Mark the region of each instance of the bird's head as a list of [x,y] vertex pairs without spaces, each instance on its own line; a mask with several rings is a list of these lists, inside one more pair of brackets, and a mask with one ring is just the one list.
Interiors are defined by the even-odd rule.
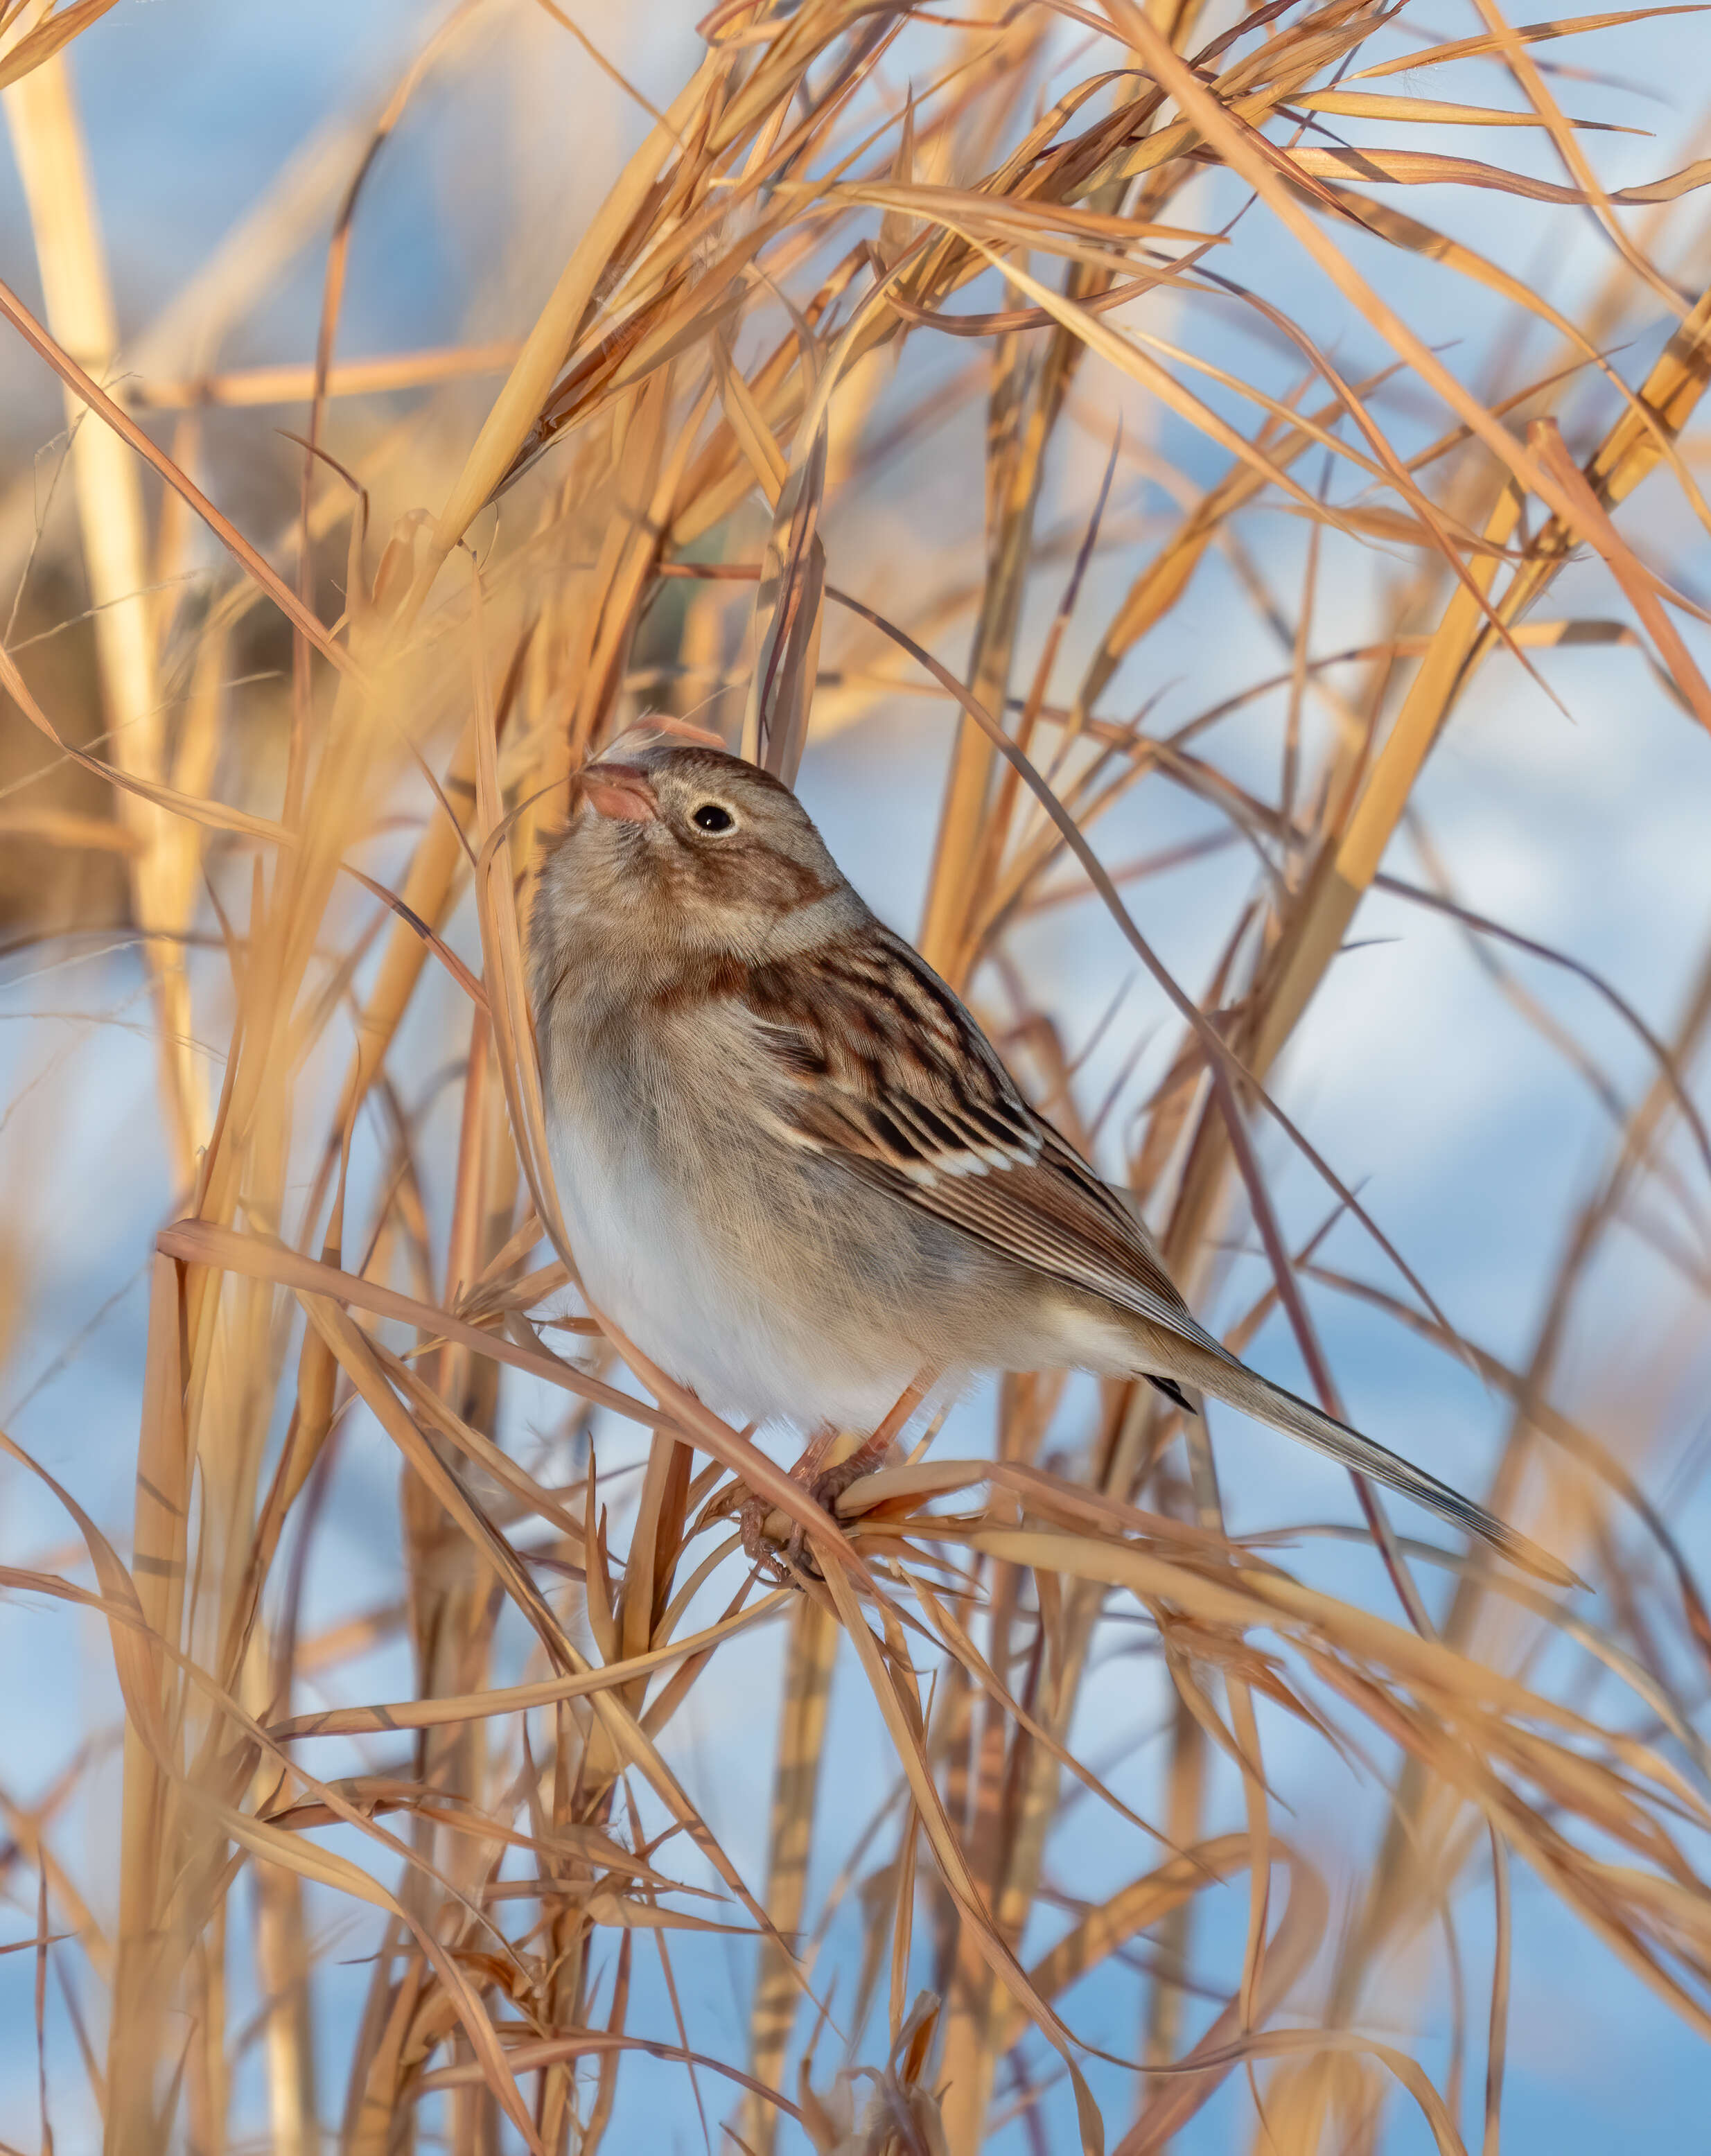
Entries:
[[767,772],[703,740],[684,738],[658,722],[643,722],[619,737],[575,781],[573,814],[542,865],[542,903],[557,927],[623,943],[644,968],[653,957],[667,965],[696,956],[757,963],[802,949],[839,931],[857,901],[809,815],[790,790]]

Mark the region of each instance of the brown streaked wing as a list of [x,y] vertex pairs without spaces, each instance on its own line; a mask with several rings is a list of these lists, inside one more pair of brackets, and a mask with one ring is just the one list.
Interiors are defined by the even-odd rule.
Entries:
[[980,1030],[953,993],[905,943],[874,922],[863,937],[825,947],[811,957],[753,968],[739,998],[784,1073],[796,1082],[786,1095],[788,1118],[798,1136],[822,1149],[883,1165],[910,1181],[923,1183],[1035,1159],[1044,1147],[1044,1132]]
[[794,1137],[1005,1255],[1225,1354],[1189,1313],[1137,1216],[1023,1097],[971,1014],[911,947],[875,924],[867,936],[787,963],[755,968],[739,998],[787,1081],[777,1103]]

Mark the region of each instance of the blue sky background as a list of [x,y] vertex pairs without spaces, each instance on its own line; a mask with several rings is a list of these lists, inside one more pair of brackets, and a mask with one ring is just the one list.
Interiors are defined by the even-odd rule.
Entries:
[[[1480,971],[1455,926],[1375,892],[1279,1074],[1277,1094],[1476,1342],[1513,1362],[1528,1353],[1557,1250],[1609,1152],[1606,1111]],[[1670,1032],[1711,927],[1711,749],[1627,649],[1534,654],[1568,717],[1507,657],[1489,663],[1434,754],[1416,805],[1467,905],[1609,972],[1656,1030]],[[132,952],[6,960],[0,981],[1,1184],[49,1225],[27,1253],[28,1295],[0,1379],[0,1423],[120,1536],[129,1521],[149,1240],[172,1202],[156,1117],[148,1008]],[[331,115],[377,104],[438,13],[405,1],[125,0],[75,48],[76,75],[125,333],[135,338]],[[414,103],[365,197],[354,244],[342,357],[522,330],[635,127],[624,101],[540,22],[521,68],[500,56],[526,9],[494,8],[495,40]],[[1711,2099],[1705,2047],[1518,1866],[1514,1998],[1503,2135],[1521,2156],[1693,2146]],[[1711,1515],[1697,1481],[1707,1433],[1703,1317],[1637,1235],[1623,1232],[1595,1270],[1555,1394],[1616,1447],[1699,1555]],[[948,732],[942,707],[899,697],[865,727],[813,747],[801,790],[854,879],[889,921],[916,927]],[[1354,1420],[1452,1480],[1477,1486],[1506,1417],[1479,1382],[1359,1307],[1315,1293],[1313,1306]],[[942,583],[949,534],[965,537],[984,414],[979,391],[898,473],[885,502],[835,505],[826,528],[834,573],[881,608]],[[60,1607],[0,1601],[0,1722],[12,1793],[42,1793],[115,1706],[95,1629]],[[1565,61],[1664,85],[1663,104],[1578,81],[1556,85],[1567,110],[1656,131],[1589,138],[1608,186],[1656,177],[1702,154],[1711,18],[1683,17],[1556,49]],[[667,1748],[747,1876],[763,1868],[778,1635],[762,1632],[722,1653]],[[1156,696],[1161,729],[1287,664],[1217,557],[1109,692],[1113,712]],[[308,1596],[315,1625],[384,1601],[398,1576],[395,1458],[353,1417]],[[1498,196],[1410,189],[1401,206],[1475,242],[1572,313],[1609,268],[1591,221]],[[1374,1784],[1272,1716],[1266,1753],[1301,1848],[1325,1871],[1338,1908],[1382,1825]],[[1232,1527],[1353,1517],[1347,1482],[1326,1464],[1227,1413],[1211,1424]],[[1016,947],[1071,1044],[1085,1040],[1133,962],[1109,921],[1081,906],[1034,923]],[[1138,888],[1137,918],[1183,981],[1203,982],[1251,867],[1228,853]],[[835,1690],[816,1892],[891,1785],[882,1732],[847,1664]],[[1476,383],[1501,305],[1449,272],[1356,241],[1354,258]],[[1143,1629],[1107,1627],[1073,1737],[1096,1763],[1161,1721],[1168,1693]],[[1333,356],[1354,377],[1384,355],[1276,230],[1232,267],[1293,320],[1343,322]],[[33,1955],[0,1956],[0,2141],[38,2145]],[[694,64],[693,10],[673,3],[578,13],[656,97]],[[309,357],[321,274],[318,238],[225,342],[221,365]],[[733,1939],[675,1959],[694,2042],[740,2061],[750,1949]],[[1099,624],[1174,512],[1142,463],[1120,464],[1111,527],[1133,536],[1095,563],[1081,620]],[[1631,1099],[1650,1077],[1645,1050],[1585,986],[1519,959],[1515,968]],[[681,2070],[637,2065],[624,2074],[612,2148],[698,2148],[701,2129]],[[59,1845],[97,1910],[112,1907],[118,1766],[110,1750],[91,1767]],[[323,2107],[364,1984],[373,1927],[311,1895],[329,1934]],[[1299,361],[1260,347],[1236,313],[1159,308],[1142,324],[1286,390]],[[1315,648],[1356,644],[1373,623],[1385,562],[1338,544],[1327,547]],[[1066,1890],[1104,1891],[1148,1859],[1082,1799],[1066,1815],[1053,1872]],[[1222,468],[1210,444],[1087,370],[1087,405],[1205,485]],[[1123,1101],[1139,1102],[1173,1043],[1164,1009],[1144,979],[1087,1068],[1082,1099],[1098,1100],[1140,1030],[1154,1039]],[[26,354],[0,348],[6,474],[60,424],[57,391]],[[1111,862],[1210,826],[1176,792],[1144,785],[1097,836]],[[0,1486],[0,1562],[38,1563],[70,1536],[36,1486],[8,1469]],[[1703,599],[1711,562],[1667,485],[1653,482],[1630,526]],[[49,1995],[55,2130],[61,2156],[98,2145],[64,2002]],[[1467,2131],[1476,2136],[1490,1897],[1478,1863],[1457,1912],[1474,2008]],[[1138,1982],[1104,1974],[1070,1995],[1069,2019],[1090,2042],[1134,2050]],[[1269,784],[1280,708],[1274,699],[1219,729],[1210,754],[1237,778]],[[1241,1964],[1246,1886],[1204,1896],[1199,1965],[1226,1989]],[[1106,448],[1092,424],[1066,429],[1048,524],[1083,515]],[[1366,1552],[1322,1542],[1297,1553],[1303,1576],[1387,1608],[1382,1576]],[[1301,526],[1269,511],[1243,526],[1255,562],[1292,604],[1300,585]],[[1374,2027],[1441,2076],[1450,2020],[1436,1958],[1410,2028]],[[1180,2139],[1189,2156],[1250,2146],[1248,2092],[1234,2079]],[[15,174],[0,157],[0,276],[39,298]],[[1323,1192],[1268,1134],[1262,1146],[1289,1230],[1303,1234],[1325,1209]],[[402,1645],[338,1671],[337,1697],[393,1698],[412,1684]],[[1547,602],[1551,615],[1623,612],[1601,570],[1577,564]],[[1554,177],[1549,146],[1516,131],[1441,146]],[[670,2027],[656,1963],[640,1953],[633,2027]],[[508,1432],[527,1447],[553,1410],[521,1384],[506,1393]],[[1271,1324],[1252,1358],[1287,1384],[1302,1375],[1286,1327]],[[1385,414],[1400,445],[1430,440],[1443,416],[1421,399]],[[1400,2095],[1388,2108],[1384,2156],[1432,2145]],[[850,1916],[835,1926],[820,1974],[853,1982],[858,1938]],[[1260,1261],[1235,1260],[1216,1314],[1227,1321],[1259,1291]],[[1146,1810],[1157,1746],[1113,1772],[1119,1794]],[[1384,1277],[1358,1229],[1344,1225],[1327,1261]],[[1614,362],[1637,382],[1664,337],[1662,314]],[[990,1398],[962,1405],[944,1446],[982,1445]],[[969,357],[917,339],[906,363],[921,382]],[[236,2085],[239,2121],[266,2118],[256,2049]],[[1221,178],[1198,186],[1192,215],[1209,223],[1237,203]],[[1215,1783],[1207,1830],[1241,1824],[1234,1779]],[[1672,229],[1699,236],[1683,277],[1707,271],[1706,213],[1693,208]],[[1066,572],[1060,557],[1035,579],[1036,637]],[[270,459],[287,413],[239,415]],[[1472,10],[1444,2],[1429,26],[1445,38],[1474,28]],[[1108,2069],[1092,2070],[1116,2138],[1125,2103]],[[33,1930],[33,1909],[0,1910],[0,1943]],[[635,1453],[617,1424],[600,1433],[603,1466]],[[256,2004],[236,1952],[232,2025]],[[357,1752],[326,1745],[316,1771],[355,1771]],[[1406,85],[1439,96],[1479,94],[1446,77]],[[1421,880],[1405,834],[1385,865]],[[59,1136],[52,1163],[30,1152],[47,1117]],[[968,629],[959,621],[940,654],[959,665]],[[479,422],[489,385],[455,408]],[[1024,1958],[1056,1935],[1047,1911]]]

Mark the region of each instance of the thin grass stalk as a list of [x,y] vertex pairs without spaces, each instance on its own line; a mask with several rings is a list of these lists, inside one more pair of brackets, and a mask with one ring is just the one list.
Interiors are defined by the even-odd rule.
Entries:
[[[156,644],[146,591],[152,582],[140,475],[129,450],[102,424],[88,424],[80,399],[68,388],[66,410],[82,545],[102,678],[104,717],[120,769],[155,783],[169,775],[166,711],[160,692]],[[3,91],[3,101],[27,203],[50,327],[80,364],[98,379],[110,370],[119,344],[107,261],[97,219],[68,53],[54,54]],[[128,793],[120,797],[119,814],[134,844],[128,861],[135,917],[151,938],[146,948],[159,1005],[162,1082],[180,1186],[187,1188],[207,1124],[206,1083],[193,1055],[188,973],[172,938],[188,927],[199,870],[195,827]]]
[[[139,1731],[126,1727],[117,1958],[106,2071],[110,2093],[104,2143],[109,2156],[130,2156],[158,2144],[159,2064],[165,2056],[164,2026],[172,1999],[174,1942],[167,1925],[167,1902],[182,1856],[181,1814],[169,1782]],[[133,1534],[139,1605],[145,1619],[162,1639],[177,1640],[185,1593],[192,1468],[183,1413],[183,1282],[182,1269],[161,1257],[152,1267],[147,1390],[138,1457],[136,1515]],[[163,1669],[155,1676],[159,1690],[149,1704],[160,1742],[177,1747],[179,1706],[177,1685]]]
[[[781,1702],[769,1830],[765,1903],[784,1942],[796,1939],[805,1912],[807,1881],[838,1629],[820,1604],[804,1598],[793,1614]],[[750,2015],[749,2070],[758,2081],[782,2090],[784,2059],[802,1994],[801,1977],[780,1946],[770,1941],[763,1945]],[[741,2131],[758,2156],[769,2156],[777,2139],[777,2108],[753,2098],[745,2107]]]

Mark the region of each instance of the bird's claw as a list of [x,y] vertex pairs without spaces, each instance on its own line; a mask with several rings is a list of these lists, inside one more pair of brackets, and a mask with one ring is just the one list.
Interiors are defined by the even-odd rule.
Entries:
[[[822,1577],[804,1526],[794,1522],[789,1537],[781,1543],[766,1532],[766,1521],[774,1507],[765,1499],[750,1494],[737,1509],[744,1553],[779,1585],[801,1583],[803,1578]],[[873,1469],[858,1455],[815,1474],[806,1481],[807,1494],[835,1519],[837,1501],[843,1492]]]

